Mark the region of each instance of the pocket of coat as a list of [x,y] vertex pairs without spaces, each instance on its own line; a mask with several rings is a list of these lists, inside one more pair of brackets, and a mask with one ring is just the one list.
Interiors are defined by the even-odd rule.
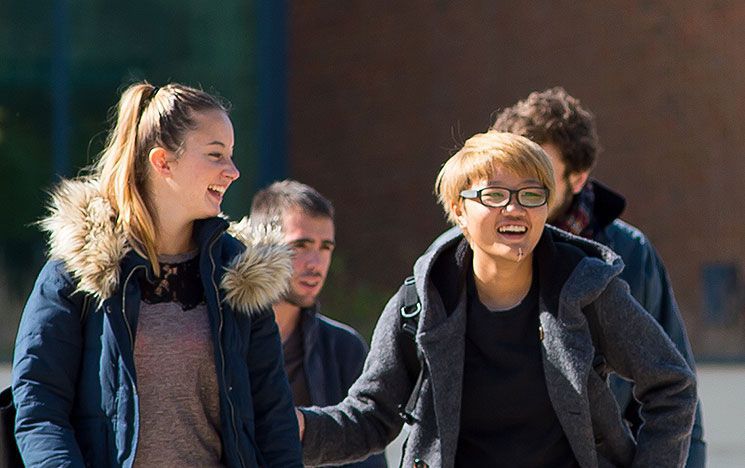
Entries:
[[80,448],[86,466],[97,467],[109,465],[109,433],[106,421],[101,418],[92,418],[82,420],[75,424],[76,439]]

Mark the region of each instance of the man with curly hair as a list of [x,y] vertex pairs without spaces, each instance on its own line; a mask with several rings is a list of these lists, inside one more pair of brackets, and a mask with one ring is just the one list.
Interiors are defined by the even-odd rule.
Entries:
[[[594,115],[560,86],[533,93],[525,99],[499,112],[491,129],[518,134],[530,138],[542,147],[552,161],[556,188],[555,200],[549,211],[548,220],[551,224],[577,235],[597,241],[610,247],[622,257],[625,267],[620,276],[630,285],[632,294],[663,328],[691,367],[695,369],[694,360],[683,322],[673,292],[668,275],[661,259],[647,237],[638,229],[619,219],[626,203],[623,197],[590,176],[600,150]],[[635,434],[643,422],[639,416],[639,404],[633,397],[631,384],[611,375],[611,384],[620,407]],[[703,440],[703,425],[699,400],[687,463],[688,467],[705,467],[706,446]]]

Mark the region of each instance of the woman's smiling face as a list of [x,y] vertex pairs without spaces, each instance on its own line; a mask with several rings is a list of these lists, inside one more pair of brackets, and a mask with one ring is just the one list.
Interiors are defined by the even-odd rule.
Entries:
[[[175,200],[168,207],[173,211],[179,211],[179,218],[184,218],[188,221],[215,216],[220,213],[222,200],[226,190],[240,175],[232,159],[234,140],[232,123],[225,112],[214,110],[195,115],[195,128],[186,132],[182,153],[170,155],[171,174],[167,181],[170,190],[169,196]],[[173,212],[167,215],[178,214]]]
[[[455,209],[458,223],[466,233],[475,255],[496,262],[508,261],[512,262],[524,260],[530,257],[542,234],[549,210],[546,204],[537,207],[527,208],[518,203],[516,195],[513,194],[509,204],[503,207],[487,207],[480,203],[478,199],[461,199],[459,206]],[[542,187],[541,181],[534,177],[524,177],[498,167],[497,166],[487,180],[475,181],[469,189],[481,189],[485,187],[499,187],[514,190],[530,187]]]

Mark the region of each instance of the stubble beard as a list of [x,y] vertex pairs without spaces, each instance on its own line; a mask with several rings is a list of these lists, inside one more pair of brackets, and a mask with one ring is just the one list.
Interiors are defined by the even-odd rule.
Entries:
[[561,219],[562,219],[569,209],[573,201],[574,195],[573,191],[569,185],[569,181],[566,180],[567,185],[560,205],[556,206],[553,210],[551,210],[548,216],[547,222],[552,224]]
[[317,296],[299,295],[295,291],[290,290],[284,300],[286,302],[300,308],[307,308],[312,306],[316,303]]

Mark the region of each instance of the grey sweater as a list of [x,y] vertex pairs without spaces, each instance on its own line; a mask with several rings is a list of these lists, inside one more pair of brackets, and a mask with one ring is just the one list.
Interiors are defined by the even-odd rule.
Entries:
[[[675,347],[651,316],[630,296],[627,285],[617,277],[624,265],[617,255],[605,247],[547,226],[535,252],[540,274],[539,311],[544,337],[542,342],[545,379],[552,404],[579,464],[584,467],[607,466],[683,466],[687,454],[696,400],[695,377]],[[415,264],[414,271],[422,308],[415,341],[424,359],[425,376],[403,457],[403,466],[410,467],[417,458],[431,467],[453,467],[459,431],[460,401],[463,371],[466,310],[463,274],[470,265],[470,251],[457,233],[441,236]],[[388,303],[376,327],[363,373],[340,404],[332,407],[303,409],[305,417],[304,458],[305,464],[336,463],[362,458],[369,452],[382,450],[398,433],[403,425],[396,407],[407,400],[415,383],[404,363],[402,344],[409,338],[401,332],[400,310],[402,289]],[[635,382],[634,395],[641,403],[641,414],[645,421],[636,440],[630,435],[606,382],[593,370],[594,340],[606,360],[608,369]],[[600,336],[591,337],[585,314],[595,314]]]

